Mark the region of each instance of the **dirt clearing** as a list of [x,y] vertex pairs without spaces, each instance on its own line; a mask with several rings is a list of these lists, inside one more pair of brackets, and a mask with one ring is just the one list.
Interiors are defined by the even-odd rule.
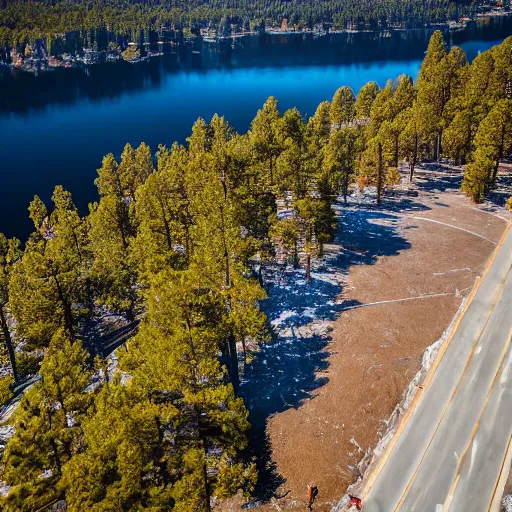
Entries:
[[355,477],[354,469],[366,450],[376,444],[378,435],[419,367],[424,350],[442,335],[483,269],[505,228],[508,215],[499,208],[478,209],[455,188],[460,177],[445,179],[427,173],[419,176],[411,189],[385,201],[380,209],[373,204],[355,201],[339,206],[339,231],[336,243],[328,247],[327,261],[314,268],[312,285],[308,288],[300,274],[291,276],[288,281],[276,283],[265,306],[278,335],[277,342],[262,350],[248,370],[242,392],[250,410],[257,442],[254,449],[266,452],[259,470],[265,469],[267,492],[280,497],[258,510],[299,509],[305,507],[308,483],[319,488],[315,511],[327,510],[339,500]]

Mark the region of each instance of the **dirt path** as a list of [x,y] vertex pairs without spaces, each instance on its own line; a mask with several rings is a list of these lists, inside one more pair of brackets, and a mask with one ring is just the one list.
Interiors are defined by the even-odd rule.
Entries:
[[[443,185],[440,190],[428,179],[418,178],[418,197],[404,197],[387,200],[382,209],[376,209],[372,204],[339,206],[340,230],[335,244],[329,246],[327,262],[313,273],[313,282],[310,288],[297,276],[271,290],[267,312],[280,335],[278,343],[266,347],[251,366],[243,393],[258,435],[266,428],[267,439],[260,439],[259,449],[267,452],[267,491],[287,496],[262,506],[257,510],[304,509],[307,484],[314,483],[320,489],[315,511],[327,510],[343,495],[355,476],[353,469],[366,450],[376,444],[379,433],[419,367],[424,350],[441,336],[481,272],[506,226],[506,214],[478,209],[456,190]],[[325,334],[331,326],[330,339]]]

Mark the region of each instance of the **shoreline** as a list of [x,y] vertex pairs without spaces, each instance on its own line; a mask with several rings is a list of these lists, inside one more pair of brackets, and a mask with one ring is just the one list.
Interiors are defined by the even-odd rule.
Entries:
[[[512,11],[504,11],[496,12],[492,11],[488,13],[479,13],[472,19],[459,22],[431,23],[422,27],[407,28],[398,26],[378,29],[361,28],[355,29],[350,28],[339,30],[328,29],[323,31],[307,29],[303,30],[283,30],[279,28],[267,27],[264,32],[251,31],[224,36],[208,35],[198,35],[192,38],[185,38],[180,41],[167,41],[157,43],[159,51],[150,51],[145,55],[132,60],[124,59],[120,51],[104,50],[94,51],[85,49],[74,54],[66,53],[43,56],[38,58],[26,57],[18,54],[12,58],[13,62],[0,61],[0,69],[16,70],[37,75],[60,68],[71,69],[81,68],[86,69],[91,65],[116,63],[122,60],[131,64],[135,64],[148,61],[156,57],[160,57],[169,54],[163,51],[164,46],[170,46],[177,47],[181,45],[188,46],[197,41],[208,46],[213,45],[218,46],[222,44],[231,42],[231,46],[234,50],[236,41],[249,37],[264,35],[272,36],[297,36],[318,38],[333,35],[378,34],[384,37],[391,37],[393,32],[409,32],[438,29],[452,33],[460,33],[466,31],[469,24],[488,19],[505,18],[512,17]],[[134,42],[130,42],[127,47],[134,46]],[[196,48],[193,53],[199,53]]]

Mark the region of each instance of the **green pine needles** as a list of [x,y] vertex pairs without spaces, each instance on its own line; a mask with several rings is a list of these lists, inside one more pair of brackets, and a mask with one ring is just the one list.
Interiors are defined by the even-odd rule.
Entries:
[[[481,202],[498,181],[499,162],[512,154],[512,38],[478,56],[470,66],[460,48],[447,51],[440,31],[433,34],[417,83],[404,75],[380,88],[372,81],[357,94],[343,86],[307,120],[294,108],[280,114],[277,100],[269,97],[245,134],[237,134],[224,118],[215,115],[210,123],[198,118],[185,145],[160,146],[155,156],[145,143],[136,148],[126,145],[118,162],[111,153],[104,157],[96,180],[99,196],[84,217],[75,206],[70,193],[58,185],[48,205],[36,196],[28,208],[35,229],[24,245],[0,235],[0,333],[4,361],[13,371],[0,381],[0,398],[3,404],[29,375],[39,374],[39,380],[25,392],[13,419],[15,431],[2,456],[1,477],[12,489],[1,501],[1,510],[29,512],[64,498],[70,511],[210,511],[211,503],[238,493],[251,494],[257,480],[254,463],[243,456],[249,429],[248,410],[238,394],[241,367],[253,357],[249,349],[270,339],[266,319],[258,304],[265,296],[260,269],[278,257],[291,266],[306,265],[306,281],[311,280],[311,261],[334,236],[336,221],[332,204],[339,196],[347,200],[354,184],[374,187],[378,204],[388,189],[412,179],[418,162],[446,158],[465,166],[462,188],[474,201]],[[117,369],[100,357],[105,313],[116,314],[137,333],[117,352]],[[408,162],[407,175],[401,176],[400,163]]]

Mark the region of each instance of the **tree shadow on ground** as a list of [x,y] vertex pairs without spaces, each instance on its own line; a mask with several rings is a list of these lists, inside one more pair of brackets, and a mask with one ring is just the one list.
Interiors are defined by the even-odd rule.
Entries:
[[496,211],[497,207],[504,207],[511,196],[512,198],[512,172],[506,173],[501,172],[499,176],[498,182],[495,188],[491,189],[486,198],[486,199],[490,204],[483,208],[486,210],[489,211]]
[[441,164],[435,163],[431,163],[427,164],[423,164],[417,168],[414,180],[414,184],[421,190],[429,192],[444,192],[448,190],[455,190],[460,189],[462,180],[462,167],[456,168],[449,168],[445,167]]
[[[419,165],[414,182],[418,189],[428,192],[443,192],[451,190],[455,191],[460,190],[463,176],[463,167],[447,167],[442,164],[432,163]],[[494,212],[503,207],[512,193],[512,172],[501,167],[496,185],[489,191],[485,198],[485,206],[480,206],[484,210]]]
[[271,446],[266,430],[267,420],[274,415],[292,408],[297,409],[308,399],[314,399],[317,390],[328,382],[330,323],[338,317],[343,310],[359,302],[342,298],[343,279],[352,265],[374,265],[379,257],[396,255],[411,246],[398,232],[398,224],[401,217],[392,212],[425,210],[429,208],[406,197],[396,196],[386,199],[384,209],[376,209],[373,205],[343,204],[334,205],[339,218],[337,237],[333,244],[326,245],[324,258],[312,265],[311,283],[307,285],[304,269],[280,268],[265,268],[265,280],[268,298],[261,303],[262,310],[266,313],[274,335],[273,341],[263,346],[245,372],[240,391],[249,410],[252,429],[250,436],[249,456],[256,457],[259,473],[259,482],[255,493],[258,500],[269,500],[286,480],[278,473],[272,458]]

